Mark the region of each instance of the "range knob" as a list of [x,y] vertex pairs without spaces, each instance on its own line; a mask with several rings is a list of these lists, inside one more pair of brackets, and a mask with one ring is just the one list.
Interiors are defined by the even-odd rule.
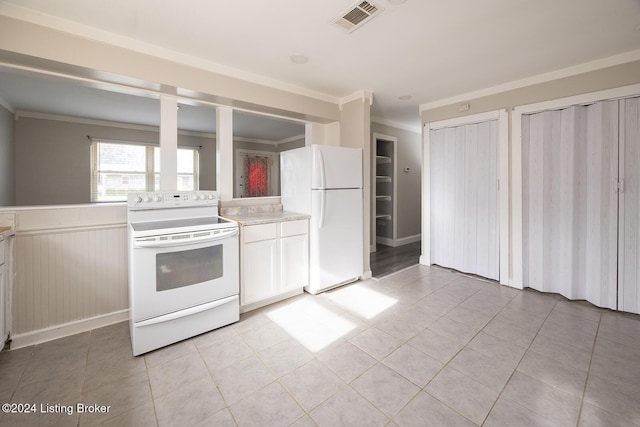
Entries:
[[143,198],[143,201],[148,203],[152,201],[152,199],[149,195],[145,195]]
[[143,200],[141,196],[139,195],[137,195],[135,202],[138,203],[142,202]]
[[213,194],[209,194],[208,197],[209,200],[213,200],[214,199],[214,195]]
[[162,201],[162,197],[160,195],[156,195],[154,198],[155,203],[156,202],[160,202]]

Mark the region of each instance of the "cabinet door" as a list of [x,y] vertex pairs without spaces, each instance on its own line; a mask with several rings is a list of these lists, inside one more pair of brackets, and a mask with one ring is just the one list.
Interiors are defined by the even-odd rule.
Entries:
[[272,296],[276,293],[277,279],[277,264],[276,260],[277,250],[277,243],[276,239],[272,239],[255,242],[245,243],[243,248],[242,271],[243,271],[241,300],[243,305],[249,304]]
[[281,268],[281,284],[280,291],[285,292],[302,288],[308,285],[309,270],[308,255],[308,234],[299,235],[281,238],[280,252]]
[[7,292],[6,290],[7,286],[5,282],[6,279],[5,274],[5,266],[3,263],[0,267],[0,348],[4,347],[4,344],[7,338],[8,333],[7,326],[7,315],[8,317],[7,308]]

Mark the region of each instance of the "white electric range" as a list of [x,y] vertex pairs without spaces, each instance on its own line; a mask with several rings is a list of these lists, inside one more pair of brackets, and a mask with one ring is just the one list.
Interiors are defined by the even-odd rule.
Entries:
[[129,271],[130,325],[133,354],[138,355],[229,324],[239,320],[239,258],[238,225],[233,221],[218,217],[218,194],[213,191],[192,192],[156,192],[132,193],[128,195]]

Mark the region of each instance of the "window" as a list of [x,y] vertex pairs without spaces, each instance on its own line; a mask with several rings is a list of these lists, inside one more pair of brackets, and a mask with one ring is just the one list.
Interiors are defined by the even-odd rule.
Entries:
[[[126,201],[127,193],[134,191],[159,191],[160,173],[160,151],[159,147],[130,143],[115,143],[94,141],[91,147],[91,202],[103,202]],[[198,189],[198,150],[189,148],[179,148],[177,154],[177,191],[189,191]]]

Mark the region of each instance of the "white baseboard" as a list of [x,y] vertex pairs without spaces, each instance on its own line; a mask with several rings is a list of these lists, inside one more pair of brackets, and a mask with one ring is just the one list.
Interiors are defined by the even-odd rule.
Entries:
[[240,306],[240,314],[250,311],[284,300],[303,293],[303,288],[293,290],[266,299],[261,301]]
[[367,280],[372,278],[372,271],[370,270],[366,271],[365,271],[362,276],[362,280]]
[[120,311],[67,323],[22,334],[11,336],[11,343],[10,347],[12,350],[57,339],[98,328],[129,320],[129,309],[125,309]]
[[422,236],[420,233],[415,235],[396,239],[385,238],[385,237],[376,236],[376,242],[387,246],[396,247],[411,243],[420,241]]
[[419,263],[422,265],[428,266],[432,264],[431,263],[430,260],[425,257],[426,256],[421,255],[419,259]]
[[394,246],[399,246],[420,241],[422,236],[421,234],[417,234],[415,235],[402,238],[396,239],[396,245]]
[[386,246],[390,246],[393,247],[393,239],[377,236],[376,237],[376,243],[382,244]]

